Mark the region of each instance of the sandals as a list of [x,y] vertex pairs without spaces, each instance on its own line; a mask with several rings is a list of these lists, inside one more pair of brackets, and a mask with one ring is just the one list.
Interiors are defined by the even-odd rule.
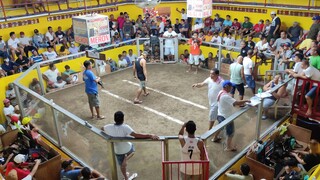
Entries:
[[98,116],[97,119],[100,120],[105,119],[105,116]]
[[224,151],[233,152],[237,151],[237,148],[235,147],[231,147],[233,148],[225,148]]
[[149,95],[151,93],[147,92],[148,93],[144,94],[145,97]]
[[134,102],[132,103],[137,104],[141,104],[143,102],[140,100],[134,100]]

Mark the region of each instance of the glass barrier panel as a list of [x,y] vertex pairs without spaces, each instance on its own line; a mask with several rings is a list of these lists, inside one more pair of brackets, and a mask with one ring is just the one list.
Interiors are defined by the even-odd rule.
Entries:
[[61,112],[60,112],[55,109],[55,115],[58,121],[57,124],[59,133],[59,137],[63,147],[72,153],[81,161],[85,163],[98,171],[102,173],[110,179],[111,176],[110,168],[107,159],[108,155],[107,146],[106,140],[100,136],[92,132],[90,129],[67,116]]

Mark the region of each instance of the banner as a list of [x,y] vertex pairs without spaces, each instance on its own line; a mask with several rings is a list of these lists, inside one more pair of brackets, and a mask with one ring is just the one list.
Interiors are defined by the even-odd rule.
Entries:
[[208,17],[212,15],[212,0],[187,0],[187,15],[188,17],[197,18],[204,18]]

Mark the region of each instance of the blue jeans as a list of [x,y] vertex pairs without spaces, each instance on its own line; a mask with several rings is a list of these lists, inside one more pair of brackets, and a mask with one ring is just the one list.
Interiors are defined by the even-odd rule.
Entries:
[[9,57],[9,53],[8,55],[7,51],[4,51],[0,50],[0,56],[4,58],[5,59]]
[[45,48],[49,45],[46,43],[45,43],[34,42],[34,45],[38,48]]

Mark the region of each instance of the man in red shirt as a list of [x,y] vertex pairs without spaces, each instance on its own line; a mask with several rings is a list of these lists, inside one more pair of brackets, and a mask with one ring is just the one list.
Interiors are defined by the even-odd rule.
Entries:
[[206,34],[207,34],[207,33],[210,29],[211,25],[213,21],[213,20],[210,15],[209,17],[205,18],[204,23],[204,30]]
[[261,33],[264,28],[264,20],[260,19],[258,23],[253,26],[253,31],[248,35],[251,36],[249,35],[256,37],[258,37]]
[[236,34],[234,35],[237,35],[239,30],[241,29],[241,24],[239,23],[237,18],[234,18],[234,22],[233,20],[232,25],[229,31],[229,32],[234,33]]
[[8,176],[9,172],[13,169],[17,171],[18,179],[22,179],[29,175],[30,173],[31,172],[27,169],[22,167],[25,162],[27,158],[26,156],[22,154],[19,154],[14,157],[14,162],[9,162],[7,165],[6,174],[4,175]]
[[198,70],[199,62],[200,48],[200,44],[201,46],[202,42],[200,38],[198,38],[198,34],[195,32],[194,31],[192,38],[191,37],[188,41],[189,46],[190,44],[190,51],[189,60],[189,64],[190,66],[188,71],[186,72],[190,72],[192,70],[192,66],[195,65],[196,67],[196,72],[195,70],[194,74],[197,74]]
[[123,31],[122,31],[125,20],[124,13],[122,12],[120,12],[120,16],[117,18],[118,28],[120,29],[118,29],[120,33],[121,38],[123,38]]

